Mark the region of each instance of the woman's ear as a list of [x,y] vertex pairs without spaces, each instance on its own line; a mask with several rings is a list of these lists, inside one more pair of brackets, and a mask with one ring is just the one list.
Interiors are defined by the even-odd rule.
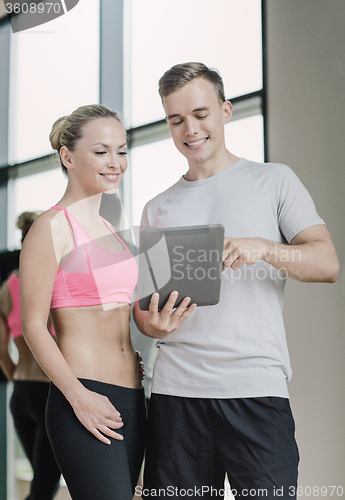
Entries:
[[60,154],[60,157],[61,161],[63,164],[67,169],[71,169],[73,165],[72,157],[70,151],[65,146],[61,146],[59,154]]

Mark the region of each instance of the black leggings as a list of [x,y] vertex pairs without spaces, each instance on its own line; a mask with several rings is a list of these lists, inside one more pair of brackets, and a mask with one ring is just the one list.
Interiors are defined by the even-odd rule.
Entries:
[[60,476],[60,471],[55,459],[47,434],[45,426],[45,410],[49,387],[49,383],[45,382],[23,381],[15,381],[13,393],[10,402],[10,409],[13,416],[16,431],[33,469],[33,479],[31,485],[30,495],[27,498],[31,500],[51,500],[57,490]]
[[127,388],[91,380],[79,379],[86,388],[93,391],[106,396],[120,413],[124,424],[117,432],[121,433],[125,438],[121,441],[109,438],[112,442],[108,445],[101,442],[81,424],[75,415],[71,406],[59,389],[52,383],[47,403],[46,422],[48,433],[56,457],[72,498],[74,500],[131,500],[139,475],[144,453],[145,443],[146,408],[144,390]]

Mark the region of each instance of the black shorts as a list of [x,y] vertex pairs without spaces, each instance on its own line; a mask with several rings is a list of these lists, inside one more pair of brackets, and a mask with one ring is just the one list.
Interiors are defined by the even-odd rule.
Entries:
[[138,478],[143,458],[145,443],[146,410],[144,389],[133,389],[86,379],[79,379],[86,388],[97,393],[107,396],[110,401],[121,414],[124,426],[116,431],[125,437],[122,441],[111,438],[111,445],[104,444],[85,428],[77,418],[71,406],[59,389],[52,383],[47,404],[46,418],[48,434],[57,460],[73,500],[131,500]]
[[294,499],[297,482],[297,471],[299,456],[294,436],[295,427],[288,398],[271,397],[236,399],[210,399],[188,398],[153,394],[150,403],[145,471],[142,498],[199,498],[208,499],[221,498],[224,494],[224,478],[227,473],[235,498],[248,497],[258,499]]

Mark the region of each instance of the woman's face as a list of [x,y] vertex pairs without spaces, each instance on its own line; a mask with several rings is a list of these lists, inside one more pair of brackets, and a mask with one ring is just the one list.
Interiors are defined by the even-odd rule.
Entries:
[[87,196],[102,192],[110,191],[117,189],[127,167],[127,151],[126,133],[122,125],[115,118],[97,118],[90,121],[83,129],[83,137],[77,142],[75,150],[71,152],[65,148],[60,154],[68,170],[69,180],[77,184],[84,191]]

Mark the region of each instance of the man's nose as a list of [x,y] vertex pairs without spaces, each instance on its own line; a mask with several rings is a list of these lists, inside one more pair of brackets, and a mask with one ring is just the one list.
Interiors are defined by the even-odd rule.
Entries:
[[198,122],[194,119],[186,119],[185,122],[185,132],[187,136],[191,136],[197,134],[199,130]]

